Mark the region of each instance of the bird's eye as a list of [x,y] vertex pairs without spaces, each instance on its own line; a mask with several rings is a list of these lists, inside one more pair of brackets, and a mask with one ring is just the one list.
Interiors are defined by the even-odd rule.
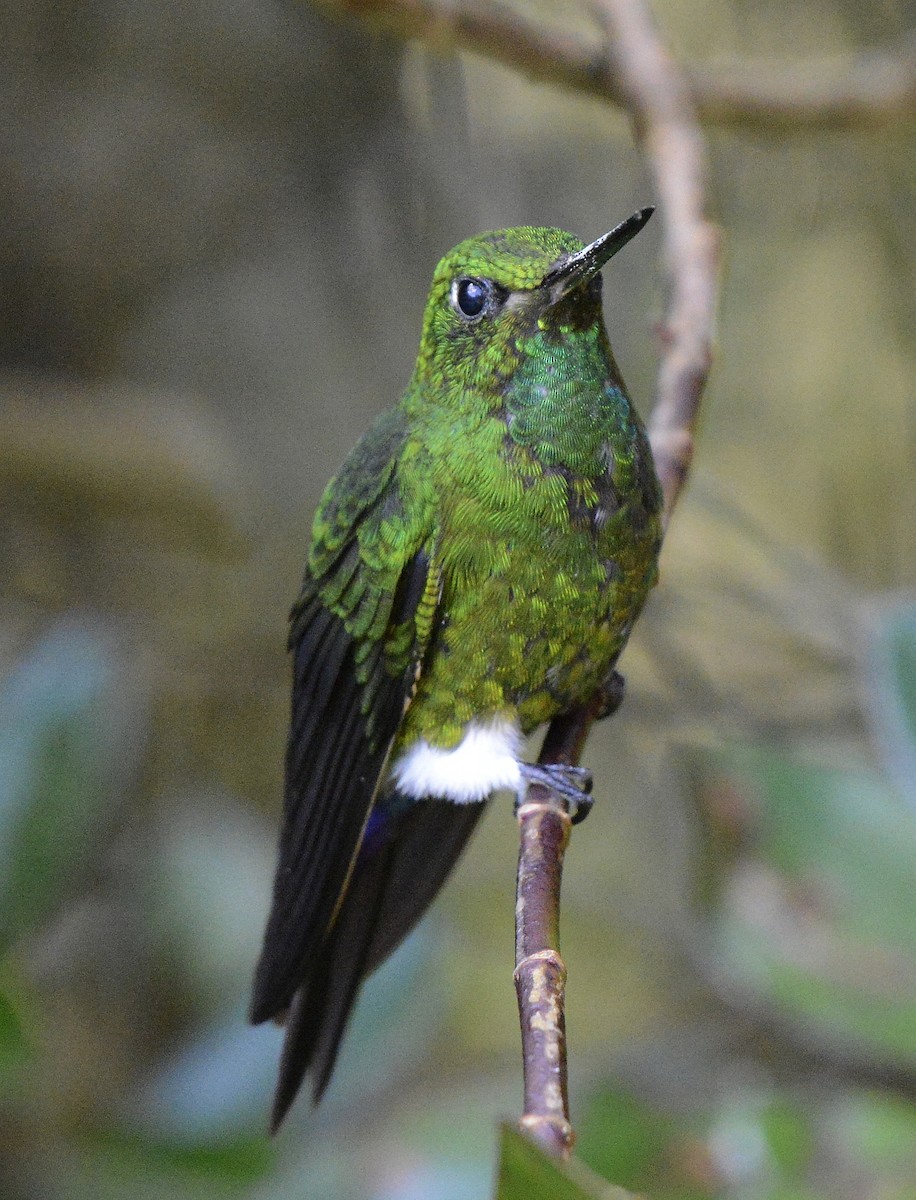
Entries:
[[457,312],[468,320],[476,319],[484,312],[491,294],[491,285],[488,281],[475,278],[466,278],[455,280],[452,289],[452,303]]

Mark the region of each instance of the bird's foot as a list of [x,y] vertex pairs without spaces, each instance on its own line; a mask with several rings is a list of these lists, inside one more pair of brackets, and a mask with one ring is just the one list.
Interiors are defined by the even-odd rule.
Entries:
[[533,784],[539,784],[558,794],[566,804],[573,824],[578,824],[588,815],[594,803],[590,794],[592,787],[592,772],[586,768],[562,764],[533,764],[521,763],[522,785],[516,799],[516,813],[525,800],[528,788]]
[[614,714],[622,703],[625,693],[625,678],[614,669],[603,682],[600,689],[602,703],[596,715],[596,720],[604,719]]

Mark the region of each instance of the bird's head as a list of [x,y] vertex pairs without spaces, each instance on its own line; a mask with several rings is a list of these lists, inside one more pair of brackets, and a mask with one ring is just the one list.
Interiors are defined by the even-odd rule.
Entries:
[[440,261],[435,272],[426,308],[418,368],[435,376],[441,372],[495,377],[508,366],[529,338],[542,334],[560,336],[601,322],[601,268],[646,224],[654,209],[644,208],[587,246],[573,235],[554,228],[520,227],[478,235],[459,244]]

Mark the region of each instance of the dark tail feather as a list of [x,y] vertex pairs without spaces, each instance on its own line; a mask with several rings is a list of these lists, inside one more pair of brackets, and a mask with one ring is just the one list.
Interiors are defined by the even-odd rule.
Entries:
[[422,916],[456,862],[484,808],[484,803],[460,805],[441,801],[423,801],[412,804],[394,819],[390,836],[383,844],[366,842],[357,861],[341,910],[316,958],[314,966],[290,1005],[270,1130],[275,1133],[289,1109],[307,1072],[313,1076],[313,1100],[319,1101],[330,1080],[352,1008],[364,978],[389,956]]
[[[311,1060],[316,1032],[314,1012],[321,1009],[322,997],[306,984],[296,993],[286,1016],[285,1034],[270,1122],[270,1131],[272,1135],[278,1131],[298,1092]],[[327,979],[319,976],[315,981],[319,986]]]
[[390,853],[383,852],[380,862],[373,862],[354,883],[331,939],[331,948],[327,970],[328,982],[324,995],[324,1009],[315,1041],[311,1065],[313,1101],[317,1104],[321,1099],[330,1081],[346,1026],[363,980],[369,974],[368,959],[376,929],[381,897],[390,874]]
[[388,855],[384,851],[373,860],[357,867],[346,901],[332,931],[326,939],[308,981],[296,993],[288,1014],[271,1121],[271,1132],[276,1132],[293,1102],[307,1071],[313,1074],[313,1099],[317,1103],[328,1085],[346,1024],[366,972],[366,962],[375,931],[379,907],[378,901],[388,873]]
[[393,952],[429,907],[458,860],[486,807],[486,802],[457,804],[449,801],[425,800],[411,805],[403,817],[392,852],[385,890],[379,898],[378,913],[368,964],[369,971],[373,970]]

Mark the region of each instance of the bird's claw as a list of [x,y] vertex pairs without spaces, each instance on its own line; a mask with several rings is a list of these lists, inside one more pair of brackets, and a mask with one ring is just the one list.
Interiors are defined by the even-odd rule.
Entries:
[[516,798],[515,811],[525,802],[528,789],[533,784],[544,786],[560,796],[565,803],[573,824],[582,822],[590,811],[594,802],[591,795],[593,780],[591,771],[586,768],[562,764],[522,764],[522,785]]

